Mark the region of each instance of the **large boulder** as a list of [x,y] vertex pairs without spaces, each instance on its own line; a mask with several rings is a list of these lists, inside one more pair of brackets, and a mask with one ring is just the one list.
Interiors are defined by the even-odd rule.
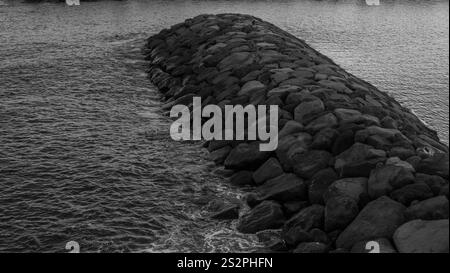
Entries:
[[405,207],[401,204],[385,196],[383,196],[367,204],[350,225],[341,233],[337,239],[336,244],[337,248],[343,248],[350,249],[357,242],[382,237],[391,238],[394,233],[399,226],[404,223],[405,219],[404,215]]
[[279,139],[278,146],[276,152],[277,157],[282,165],[283,169],[287,171],[292,170],[292,157],[296,154],[300,154],[305,152],[309,150],[309,147],[311,143],[312,139],[311,135],[304,133],[296,133],[298,134],[288,135]]
[[253,142],[251,143],[242,143],[235,147],[229,154],[225,160],[224,164],[225,168],[230,169],[254,169],[258,167],[267,160],[270,156],[270,152],[263,152],[259,150],[259,142]]
[[449,203],[448,199],[444,196],[437,196],[414,204],[407,208],[405,212],[406,218],[410,220],[417,219],[426,220],[430,220],[449,219]]
[[306,178],[310,178],[319,171],[328,167],[331,162],[332,164],[333,157],[329,152],[320,150],[311,150],[304,153],[299,154],[295,154],[292,159],[293,169],[296,174],[301,177]]
[[281,165],[276,158],[272,157],[273,158],[270,158],[253,173],[253,180],[254,180],[256,184],[262,184],[266,181],[270,179],[274,178],[284,173]]
[[255,233],[259,231],[267,229],[278,228],[283,225],[285,219],[281,207],[278,203],[270,201],[265,201],[255,207],[246,214],[241,217],[237,226],[238,231],[245,233]]
[[439,195],[444,187],[447,186],[448,188],[448,181],[437,175],[430,175],[421,173],[417,173],[416,175],[416,179],[415,179],[417,183],[424,183],[428,185],[432,191],[434,195]]
[[257,188],[256,191],[259,200],[275,200],[284,202],[294,200],[305,200],[307,192],[306,186],[303,180],[294,174],[283,174],[279,176],[269,180],[262,185]]
[[311,118],[325,110],[325,107],[323,103],[320,99],[316,98],[316,99],[310,101],[306,101],[299,104],[294,110],[294,119],[299,122],[303,124],[305,124],[309,122]]
[[432,221],[414,220],[404,224],[397,229],[393,237],[396,246],[399,252],[404,253],[449,253],[449,219],[444,220],[436,220]]
[[386,159],[386,152],[382,150],[378,150],[368,145],[360,143],[356,143],[347,150],[337,156],[335,160],[335,169],[343,176],[352,177],[356,177],[361,176],[368,177],[372,169],[376,167],[378,163],[384,162]]
[[370,197],[374,199],[384,195],[387,195],[395,189],[400,188],[409,184],[414,183],[415,179],[413,174],[411,172],[404,168],[392,165],[385,165],[375,169],[371,172],[370,177],[368,181],[368,193]]

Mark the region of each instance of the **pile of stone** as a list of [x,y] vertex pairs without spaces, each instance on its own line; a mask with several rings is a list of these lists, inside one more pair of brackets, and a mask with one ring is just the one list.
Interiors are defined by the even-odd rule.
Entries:
[[[201,15],[166,29],[148,39],[146,50],[150,78],[163,94],[166,101],[163,108],[167,109],[176,104],[190,104],[194,96],[200,96],[204,104],[229,105],[279,105],[279,144],[275,152],[261,152],[257,141],[211,141],[206,144],[213,161],[235,171],[230,181],[237,185],[255,185],[255,191],[247,196],[245,201],[251,209],[240,217],[237,229],[244,233],[258,233],[273,229],[282,229],[268,244],[272,251],[290,251],[298,253],[347,252],[367,252],[367,241],[377,241],[380,252],[449,252],[449,206],[448,202],[449,148],[440,142],[436,132],[426,127],[416,116],[385,93],[345,71],[328,58],[310,47],[303,41],[267,22],[249,15],[231,14]],[[235,207],[231,215],[237,215]]]

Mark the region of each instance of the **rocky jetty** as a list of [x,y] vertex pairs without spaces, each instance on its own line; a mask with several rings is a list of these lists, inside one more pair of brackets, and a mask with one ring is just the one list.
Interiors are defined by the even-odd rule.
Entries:
[[449,160],[449,148],[439,141],[436,132],[427,127],[409,110],[403,107],[391,97],[368,83],[352,75],[296,37],[267,22],[249,15],[231,14],[201,15],[166,29],[148,39],[145,52],[149,64],[149,77],[163,94],[165,101],[163,108],[167,110],[176,104],[190,104],[194,96],[201,97],[204,104],[229,105],[279,105],[279,137],[277,150],[270,152],[260,152],[255,141],[210,141],[205,144],[214,162],[236,172],[229,180],[235,185],[254,185],[254,193],[248,195],[245,201],[251,209],[239,218],[238,230],[245,233],[257,233],[269,229],[282,230],[268,245],[272,251],[287,251],[302,253],[368,252],[367,242],[374,241],[381,252],[449,252],[448,198]]

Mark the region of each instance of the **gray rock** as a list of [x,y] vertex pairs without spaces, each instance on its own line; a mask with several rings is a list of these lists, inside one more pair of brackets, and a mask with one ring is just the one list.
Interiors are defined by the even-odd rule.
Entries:
[[250,185],[254,184],[253,177],[253,172],[244,170],[237,172],[230,177],[230,183],[237,186]]
[[448,186],[448,181],[444,180],[442,177],[435,175],[430,175],[421,173],[417,173],[416,176],[416,183],[424,183],[428,185],[432,191],[434,195],[439,195],[443,187]]
[[375,169],[371,172],[370,177],[368,183],[368,193],[371,198],[375,199],[383,195],[387,195],[395,189],[397,189],[412,183],[416,180],[411,172],[404,168],[392,165],[386,165]]
[[357,178],[346,178],[338,180],[332,183],[327,190],[323,196],[325,201],[328,202],[329,199],[340,196],[344,196],[352,199],[359,203],[361,199],[367,196],[367,178],[363,177]]
[[318,132],[314,137],[314,139],[311,146],[313,149],[320,149],[329,150],[332,146],[334,142],[338,135],[338,131],[334,129],[330,128],[325,128]]
[[405,207],[401,204],[392,200],[385,196],[383,196],[369,203],[358,215],[355,219],[339,236],[336,242],[336,247],[350,249],[354,244],[360,241],[383,237],[391,238],[398,227],[405,222],[404,215]]
[[325,209],[325,231],[329,232],[335,230],[343,229],[349,225],[354,219],[358,214],[359,210],[357,202],[353,199],[346,196],[339,196],[332,198],[328,199]]
[[253,180],[254,180],[256,184],[262,184],[266,181],[270,179],[274,178],[283,174],[283,170],[280,164],[276,158],[272,157],[273,158],[270,158],[256,170],[253,174]]
[[328,167],[333,159],[332,155],[328,152],[320,150],[311,150],[304,153],[296,154],[292,157],[294,174],[295,172],[299,177],[310,178],[319,171]]
[[336,118],[333,113],[328,113],[314,120],[307,125],[306,128],[309,131],[316,132],[321,130],[325,128],[331,128],[336,127],[338,123]]
[[427,199],[412,205],[406,209],[405,214],[406,218],[409,220],[419,219],[424,220],[430,220],[449,219],[449,203],[448,199],[444,196],[438,196],[433,198]]
[[420,201],[423,200],[433,197],[433,194],[429,187],[425,184],[421,183],[414,183],[393,191],[390,195],[391,198],[407,206],[412,202],[416,200]]
[[303,242],[311,242],[312,240],[312,236],[306,231],[300,227],[298,226],[297,226],[290,229],[286,230],[282,233],[282,237],[288,246],[295,246]]
[[294,120],[289,120],[283,127],[281,131],[280,131],[278,135],[279,139],[280,139],[288,135],[300,132],[304,130],[304,126],[300,123]]
[[275,200],[284,202],[294,200],[305,200],[307,191],[306,186],[303,180],[294,174],[283,174],[267,181],[263,185],[259,186],[256,190],[259,200]]
[[227,146],[220,148],[213,151],[209,154],[209,158],[214,161],[214,163],[218,164],[222,164],[225,160],[227,156],[228,156],[232,149],[230,146]]
[[309,231],[314,228],[322,229],[324,221],[324,206],[318,205],[313,205],[303,209],[299,212],[290,218],[285,224],[283,228],[284,231],[287,232],[291,229],[298,227],[305,231]]
[[340,172],[342,176],[352,177],[356,177],[361,176],[368,177],[372,169],[374,169],[378,163],[383,163],[386,159],[386,152],[382,150],[378,150],[368,145],[360,143],[356,143],[347,150],[337,156],[335,162],[335,169]]
[[220,211],[212,215],[213,220],[214,219],[227,220],[234,219],[238,219],[239,217],[239,212],[240,206],[238,205],[230,205],[224,208]]
[[432,221],[414,220],[404,224],[397,229],[393,237],[394,242],[397,248],[400,253],[449,253],[449,219],[444,220],[436,220]]
[[263,90],[265,89],[265,85],[258,81],[254,80],[252,81],[250,81],[244,84],[241,89],[238,93],[238,96],[246,95],[249,96],[253,93],[257,92],[258,91]]
[[258,167],[267,160],[270,156],[270,152],[261,152],[259,149],[259,142],[253,142],[249,144],[247,143],[242,143],[237,146],[231,151],[227,157],[224,162],[224,166],[229,169],[254,169]]
[[323,194],[326,192],[328,188],[334,181],[338,180],[338,176],[332,168],[328,168],[322,170],[318,172],[311,178],[309,187],[308,188],[308,196],[311,203],[316,204],[324,204]]
[[313,100],[300,103],[294,110],[294,119],[299,122],[303,124],[304,124],[308,123],[311,119],[311,117],[313,117],[322,112],[325,110],[325,106],[321,100],[317,98]]
[[439,153],[435,153],[434,155],[421,161],[420,160],[419,166],[415,169],[419,172],[432,175],[437,175],[441,176],[445,178],[449,178],[449,154]]
[[285,221],[281,206],[277,203],[270,201],[265,201],[255,207],[246,214],[242,216],[237,226],[238,231],[245,233],[255,233],[262,230],[269,229],[278,228],[283,225],[284,221]]
[[296,154],[302,153],[307,151],[311,143],[312,138],[309,134],[305,133],[297,133],[299,134],[285,136],[279,139],[278,146],[276,152],[277,157],[282,165],[283,169],[287,171],[292,170],[292,156]]

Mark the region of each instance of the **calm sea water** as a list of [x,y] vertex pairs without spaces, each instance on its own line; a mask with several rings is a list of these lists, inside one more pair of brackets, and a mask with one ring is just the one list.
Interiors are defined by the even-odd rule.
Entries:
[[82,251],[249,251],[258,246],[254,237],[235,233],[233,223],[212,221],[203,206],[208,200],[239,196],[242,192],[226,185],[197,143],[179,143],[171,141],[167,132],[171,121],[161,115],[158,93],[149,83],[144,72],[145,66],[140,51],[146,37],[164,28],[201,13],[239,12],[252,14],[272,22],[298,36],[354,74],[389,92],[437,131],[448,143],[449,77],[449,1],[381,1],[381,6],[367,6],[364,1],[256,1],[138,1],[82,3],[80,7],[68,7],[63,4],[28,4],[5,0],[0,8],[0,251],[63,251],[67,241],[74,240],[80,243]]

